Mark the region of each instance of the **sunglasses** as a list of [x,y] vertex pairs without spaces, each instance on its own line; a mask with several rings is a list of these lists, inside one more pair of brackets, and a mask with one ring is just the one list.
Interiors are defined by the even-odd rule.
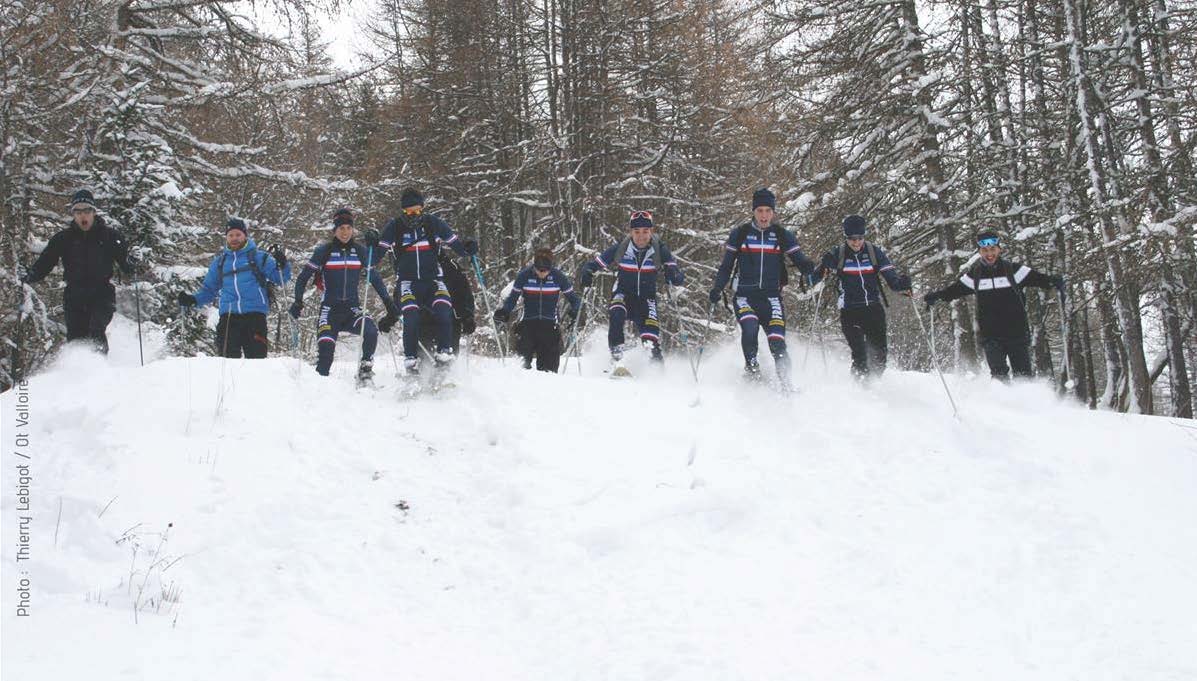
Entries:
[[863,241],[865,237],[861,236],[849,236],[845,238],[848,241]]
[[995,237],[991,237],[978,240],[978,246],[982,247],[997,246],[999,245],[999,239]]
[[650,211],[640,210],[630,212],[630,219],[646,218],[651,220],[653,216]]

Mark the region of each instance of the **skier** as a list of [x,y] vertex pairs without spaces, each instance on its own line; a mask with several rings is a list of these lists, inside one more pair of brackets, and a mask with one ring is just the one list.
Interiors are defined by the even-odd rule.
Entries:
[[718,302],[733,273],[733,266],[739,270],[734,295],[736,313],[741,329],[742,350],[745,360],[745,376],[754,381],[761,378],[758,358],[758,334],[762,318],[766,320],[766,339],[784,388],[789,388],[789,359],[786,346],[784,311],[780,288],[785,284],[786,272],[784,261],[785,256],[805,275],[810,275],[817,265],[803,254],[794,234],[775,221],[776,198],[768,188],[755,191],[752,198],[753,218],[732,231],[724,245],[725,252],[709,294],[712,305]]
[[906,296],[911,296],[911,281],[908,275],[899,275],[885,252],[870,242],[865,242],[866,220],[860,215],[848,215],[842,224],[845,242],[823,255],[820,265],[811,278],[812,283],[826,275],[837,274],[840,292],[838,302],[842,330],[851,350],[853,375],[858,379],[867,378],[872,371],[878,377],[885,372],[887,357],[887,330],[884,293],[879,279],[883,276],[892,290]]
[[195,294],[179,293],[179,304],[185,306],[203,306],[217,300],[220,317],[215,336],[215,345],[218,355],[230,358],[265,358],[267,354],[267,317],[270,307],[271,285],[281,285],[290,280],[291,273],[284,250],[278,245],[271,248],[268,253],[259,251],[254,241],[249,238],[247,225],[241,218],[228,219],[226,226],[226,247],[213,258],[200,288]]
[[[379,246],[392,254],[397,277],[395,296],[403,318],[404,367],[408,375],[417,375],[419,363],[420,308],[429,311],[436,331],[436,348],[434,360],[437,367],[445,367],[453,360],[452,333],[453,307],[451,296],[442,277],[442,271],[436,255],[440,245],[448,246],[460,255],[472,257],[477,254],[477,243],[470,239],[460,239],[440,217],[424,211],[424,198],[417,190],[409,188],[402,193],[400,201],[402,214],[388,221],[380,238]],[[398,320],[398,316],[389,313],[378,323],[379,330],[387,333]]]
[[560,297],[564,296],[570,305],[564,316],[561,326],[572,327],[579,313],[582,301],[565,275],[554,267],[552,250],[540,247],[535,253],[532,265],[522,270],[516,277],[510,293],[500,308],[496,309],[493,316],[497,323],[507,323],[518,299],[523,296],[523,317],[516,327],[517,349],[523,357],[523,367],[530,370],[534,357],[538,371],[557,372],[562,350],[562,336],[557,321],[557,311]]
[[52,237],[22,280],[26,284],[33,284],[45,278],[61,260],[66,284],[63,295],[63,307],[68,341],[87,338],[101,353],[108,354],[106,329],[115,312],[115,289],[110,281],[115,263],[127,274],[134,272],[128,254],[128,246],[117,229],[107,226],[103,218],[97,215],[94,197],[90,191],[83,189],[74,193],[71,202],[72,219],[65,228]]
[[375,267],[368,247],[355,241],[354,218],[350,209],[342,208],[333,214],[333,239],[317,246],[306,265],[296,278],[294,302],[289,309],[291,316],[298,321],[303,305],[302,298],[309,279],[316,275],[316,288],[323,291],[318,326],[318,355],[316,370],[322,376],[328,376],[334,356],[338,334],[342,331],[362,336],[362,352],[356,379],[359,386],[373,384],[373,357],[377,342],[378,329],[362,306],[358,294],[362,269],[369,266],[368,278],[389,314],[399,316],[398,308],[387,291],[382,278]]
[[926,294],[923,298],[928,308],[937,301],[951,301],[969,294],[976,294],[976,313],[985,355],[992,377],[1008,382],[1011,366],[1016,377],[1031,377],[1033,373],[1029,350],[1030,335],[1022,289],[1027,286],[1063,290],[1065,281],[1062,276],[1042,274],[1025,265],[1002,258],[1000,236],[994,231],[983,231],[976,236],[980,256],[956,282],[941,290]]
[[625,340],[624,325],[629,318],[636,324],[642,344],[649,350],[653,361],[662,361],[656,291],[658,270],[662,271],[667,282],[677,286],[684,285],[685,277],[667,246],[654,234],[654,225],[652,213],[642,209],[630,213],[629,235],[582,266],[578,283],[584,288],[592,284],[596,270],[618,268],[618,274],[609,306],[609,322],[608,339],[614,375],[628,375],[621,364]]

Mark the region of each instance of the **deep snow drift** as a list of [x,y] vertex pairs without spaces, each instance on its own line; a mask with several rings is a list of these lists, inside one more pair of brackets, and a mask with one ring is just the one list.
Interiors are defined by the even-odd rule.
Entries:
[[[354,342],[342,343],[331,380],[292,360],[159,359],[139,369],[130,326],[117,322],[110,359],[71,349],[29,383],[29,461],[14,455],[14,390],[3,396],[3,675],[5,679],[403,679],[430,680],[982,679],[1191,680],[1197,676],[1197,434],[1186,421],[1095,413],[1059,401],[1045,385],[1000,386],[982,378],[948,377],[964,415],[955,422],[935,376],[893,371],[869,390],[853,385],[840,358],[825,373],[816,353],[803,371],[801,345],[793,349],[801,394],[783,401],[766,389],[740,385],[737,344],[711,352],[703,363],[700,395],[683,356],[671,356],[665,374],[607,381],[597,347],[582,360],[583,374],[543,375],[477,357],[456,367],[457,390],[402,403],[387,389],[359,393],[352,388]],[[29,464],[28,511],[21,510],[15,465]],[[18,561],[20,517],[29,517],[29,560]],[[18,578],[30,579],[28,617],[18,617]],[[377,363],[380,383],[394,383],[385,341]]]

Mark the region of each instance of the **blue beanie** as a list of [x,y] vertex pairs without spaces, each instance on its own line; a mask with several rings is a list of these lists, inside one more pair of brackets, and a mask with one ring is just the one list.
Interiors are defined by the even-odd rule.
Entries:
[[858,236],[863,237],[866,230],[866,222],[864,217],[855,214],[845,217],[842,224],[844,235],[848,237]]
[[774,209],[776,208],[776,197],[768,188],[762,188],[755,191],[753,195],[752,204],[753,210],[759,207],[764,206]]
[[333,214],[333,225],[334,229],[344,224],[354,225],[354,220],[352,212],[349,208],[340,208]]
[[629,229],[646,228],[653,228],[654,226],[652,215],[650,211],[633,211],[630,218]]
[[246,224],[242,219],[233,217],[228,219],[226,226],[226,234],[235,229],[239,230],[248,236],[248,229]]
[[82,189],[75,192],[71,201],[71,208],[73,209],[77,206],[81,206],[85,208],[90,208],[94,210],[96,206],[94,198],[91,192],[86,189]]

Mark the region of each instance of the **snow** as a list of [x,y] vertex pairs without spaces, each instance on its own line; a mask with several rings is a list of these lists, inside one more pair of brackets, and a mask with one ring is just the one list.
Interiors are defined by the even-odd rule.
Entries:
[[[953,421],[936,376],[895,370],[869,389],[855,385],[837,348],[827,369],[791,335],[800,395],[787,400],[739,382],[738,342],[708,349],[696,388],[684,355],[672,354],[663,375],[650,375],[639,352],[629,360],[637,379],[616,382],[603,377],[603,333],[595,333],[577,370],[559,376],[520,371],[513,360],[460,359],[454,392],[399,403],[388,389],[356,393],[350,378],[357,341],[341,342],[333,378],[323,379],[295,360],[158,359],[138,368],[135,329],[120,317],[109,330],[114,353],[106,359],[72,347],[30,382],[31,511],[18,513],[13,449],[15,390],[3,395],[3,656],[6,678],[162,679],[748,679],[1190,679],[1196,677],[1197,604],[1197,433],[1188,422],[1089,411],[1058,399],[1045,384],[1000,385],[981,378],[947,377],[964,417]],[[18,514],[32,516],[31,560],[16,563]],[[16,617],[17,569],[30,572],[31,616]],[[384,351],[376,361],[380,383],[391,382],[392,360]]]

